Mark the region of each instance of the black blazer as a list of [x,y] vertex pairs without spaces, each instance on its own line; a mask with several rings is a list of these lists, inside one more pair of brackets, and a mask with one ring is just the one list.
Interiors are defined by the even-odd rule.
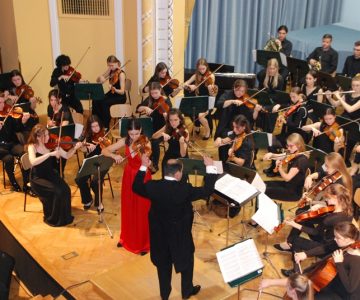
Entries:
[[166,180],[152,180],[144,183],[145,171],[138,171],[133,184],[133,191],[138,194],[151,200],[151,207],[149,213],[150,243],[150,249],[151,259],[154,265],[158,266],[166,265],[170,262],[174,264],[176,272],[180,272],[188,267],[192,261],[193,255],[195,249],[191,233],[193,218],[193,211],[191,202],[199,199],[206,198],[213,193],[215,182],[218,176],[215,174],[208,174],[205,178],[205,185],[202,187],[194,187],[188,183]]

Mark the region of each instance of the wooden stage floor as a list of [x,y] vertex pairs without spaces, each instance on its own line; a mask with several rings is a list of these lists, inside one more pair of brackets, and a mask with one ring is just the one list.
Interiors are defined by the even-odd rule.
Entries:
[[[106,180],[104,191],[105,219],[113,233],[115,238],[110,238],[104,225],[98,222],[98,216],[95,210],[83,211],[79,192],[73,180],[78,168],[76,158],[72,158],[66,166],[65,177],[72,189],[72,208],[75,219],[74,223],[65,227],[55,228],[46,225],[42,220],[42,207],[39,199],[28,197],[27,212],[23,211],[24,194],[12,192],[1,187],[0,214],[0,220],[16,239],[37,262],[42,267],[64,288],[87,281],[83,284],[68,291],[72,296],[78,299],[160,299],[155,267],[151,264],[149,254],[143,257],[130,253],[123,249],[115,247],[119,239],[120,219],[120,197],[122,166],[114,166],[110,173],[115,196],[112,200],[108,182]],[[225,246],[225,235],[218,236],[226,227],[226,219],[221,219],[208,209],[204,201],[197,201],[195,204],[203,218],[196,218],[196,223],[193,227],[193,232],[196,249],[195,256],[196,260],[195,267],[194,284],[202,284],[202,290],[194,299],[237,299],[237,289],[228,287],[223,281],[216,260],[206,261],[214,257],[215,253]],[[279,233],[268,237],[270,257],[277,270],[291,266],[290,256],[279,252],[272,248],[272,244],[282,241],[288,231],[287,227]],[[263,252],[267,238],[265,232],[261,229],[249,229],[248,235],[255,239],[259,252]],[[241,299],[257,299],[257,293],[247,291],[243,289],[257,289],[260,279],[256,279],[242,286]],[[231,225],[237,224],[243,219],[248,219],[253,213],[254,209],[249,203],[241,213],[231,221]],[[242,226],[234,226],[230,234],[230,245],[240,240],[243,233]],[[179,290],[179,275],[174,275],[173,279],[174,285],[171,299],[181,299],[181,294]],[[265,259],[264,278],[277,278],[277,274]],[[266,291],[282,297],[285,289],[274,288]],[[211,228],[212,233],[200,222],[207,221]],[[263,293],[261,299],[277,299]],[[262,170],[265,165],[260,161],[257,169]],[[287,203],[284,208],[292,207],[294,203]]]

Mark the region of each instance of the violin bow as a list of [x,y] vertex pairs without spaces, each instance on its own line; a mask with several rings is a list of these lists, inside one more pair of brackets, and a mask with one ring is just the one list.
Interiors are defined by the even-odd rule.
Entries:
[[[163,88],[169,84],[174,78],[172,78],[168,80],[162,87]],[[178,74],[179,74],[181,70],[178,70],[174,75],[173,73],[173,77],[174,77]]]
[[67,80],[63,80],[66,82],[68,82],[76,71],[77,68],[85,57],[88,52],[89,51],[91,47],[89,45],[88,48],[87,48],[82,56],[76,65],[73,69],[74,69],[70,75],[69,76]]
[[[16,99],[14,103],[7,114],[4,120],[3,119],[3,123],[4,125],[6,121],[13,110],[18,101],[21,97],[25,91],[25,89],[22,89],[20,94],[19,94],[17,99]],[[42,69],[42,65],[35,73],[30,80],[27,85],[28,85],[32,82]]]
[[220,68],[224,66],[224,64],[222,64],[212,72],[211,73],[211,74],[207,76],[202,80],[204,81],[202,81],[196,86],[195,90],[199,88],[204,82],[206,82],[207,79],[210,78],[211,75],[216,73]]
[[[64,111],[63,113],[62,111],[61,118],[59,133],[57,149],[61,148],[60,147],[60,143],[62,132],[62,124],[64,115]],[[62,161],[61,155],[60,154],[59,162],[60,170],[60,174],[61,178],[63,178]]]
[[103,137],[104,139],[108,134],[109,136],[109,134],[111,131],[112,130],[118,125],[123,118],[125,118],[126,114],[123,115],[125,116],[120,117],[115,123],[108,131]]

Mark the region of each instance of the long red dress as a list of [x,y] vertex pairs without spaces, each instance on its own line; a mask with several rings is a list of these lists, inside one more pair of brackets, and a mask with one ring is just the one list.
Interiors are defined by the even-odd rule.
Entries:
[[[126,145],[125,150],[125,154],[127,158],[127,162],[125,166],[122,180],[121,203],[121,225],[120,242],[124,248],[133,253],[148,252],[150,251],[149,229],[148,218],[148,214],[151,204],[149,200],[138,195],[132,191],[132,187],[135,176],[141,165],[141,156],[138,154],[133,157],[130,154],[130,148]],[[151,180],[151,173],[147,171],[144,182]]]

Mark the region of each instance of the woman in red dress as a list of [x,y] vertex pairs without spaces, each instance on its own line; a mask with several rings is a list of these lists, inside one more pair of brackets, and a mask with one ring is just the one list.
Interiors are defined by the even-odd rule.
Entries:
[[[136,194],[132,191],[132,187],[135,176],[141,166],[141,158],[142,146],[137,146],[137,141],[142,138],[141,131],[142,133],[141,123],[136,119],[130,119],[128,123],[127,137],[122,139],[102,150],[103,155],[113,158],[118,165],[123,161],[127,159],[122,179],[121,204],[121,228],[120,239],[117,245],[119,247],[123,247],[129,251],[137,254],[144,255],[149,252],[150,246],[149,235],[148,214],[150,207],[150,201]],[[113,152],[125,146],[125,157]],[[145,177],[144,182],[151,180],[151,173],[148,171]],[[148,142],[145,148],[150,149],[150,142]]]

